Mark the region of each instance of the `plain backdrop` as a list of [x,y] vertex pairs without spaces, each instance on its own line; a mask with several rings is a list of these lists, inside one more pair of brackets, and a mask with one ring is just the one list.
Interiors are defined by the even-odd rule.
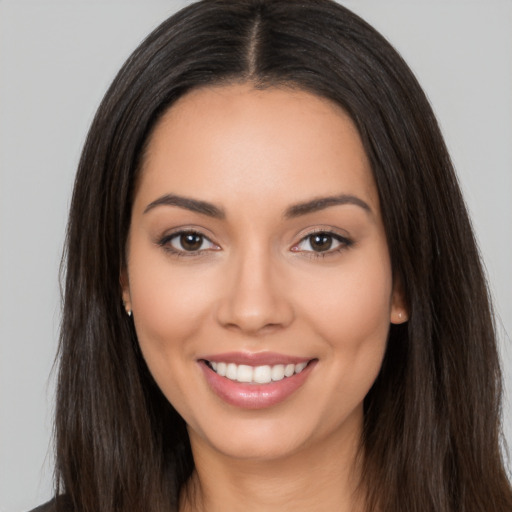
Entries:
[[[57,342],[60,311],[58,271],[73,178],[88,126],[105,90],[124,60],[150,30],[187,2],[167,0],[71,0],[49,1],[0,0],[0,512],[17,512],[31,508],[52,496],[52,455],[51,442],[54,382],[51,372]],[[512,328],[512,0],[354,0],[343,2],[379,29],[400,51],[419,78],[434,106],[456,165],[486,265],[500,323],[500,337],[506,381],[505,412],[505,432],[511,446],[512,349],[509,334]]]

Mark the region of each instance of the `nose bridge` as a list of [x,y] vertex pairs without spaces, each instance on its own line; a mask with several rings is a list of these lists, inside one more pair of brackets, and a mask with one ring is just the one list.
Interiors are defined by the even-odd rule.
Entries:
[[288,325],[293,318],[293,308],[286,296],[285,290],[279,286],[278,277],[279,271],[276,258],[271,249],[254,241],[239,248],[233,255],[228,264],[225,292],[218,310],[218,319],[225,326],[239,329],[245,332],[253,334],[274,329]]

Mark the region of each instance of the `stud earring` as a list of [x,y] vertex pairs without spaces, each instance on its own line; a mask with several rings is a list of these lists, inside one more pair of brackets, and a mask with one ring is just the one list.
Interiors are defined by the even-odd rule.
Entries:
[[128,307],[127,307],[125,302],[123,300],[123,306],[125,309],[126,313],[130,318],[132,315],[132,310]]
[[408,320],[407,315],[403,312],[398,312],[398,318],[399,322],[406,322]]

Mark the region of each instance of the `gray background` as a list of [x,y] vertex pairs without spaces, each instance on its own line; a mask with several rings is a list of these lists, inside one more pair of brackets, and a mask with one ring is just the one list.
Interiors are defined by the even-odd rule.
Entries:
[[[103,94],[118,68],[138,42],[165,17],[188,2],[151,0],[72,0],[50,1],[0,0],[0,511],[22,511],[37,505],[51,496],[52,460],[50,443],[54,380],[50,375],[57,341],[60,310],[58,282],[58,270],[73,177],[88,125]],[[482,251],[501,323],[500,331],[506,382],[505,431],[511,446],[512,347],[506,332],[512,333],[512,0],[354,0],[343,2],[385,34],[411,65],[434,105],[458,171]]]

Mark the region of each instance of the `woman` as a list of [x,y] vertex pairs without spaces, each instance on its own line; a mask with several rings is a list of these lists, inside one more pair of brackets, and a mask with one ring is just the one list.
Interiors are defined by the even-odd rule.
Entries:
[[501,511],[512,509],[512,495],[499,450],[500,373],[487,290],[467,214],[444,143],[426,98],[405,63],[376,31],[345,9],[329,1],[207,1],[191,5],[165,22],[142,43],[117,76],[96,115],[80,162],[69,221],[65,297],[56,423],[58,492],[65,496],[48,507],[59,510],[256,510]]

